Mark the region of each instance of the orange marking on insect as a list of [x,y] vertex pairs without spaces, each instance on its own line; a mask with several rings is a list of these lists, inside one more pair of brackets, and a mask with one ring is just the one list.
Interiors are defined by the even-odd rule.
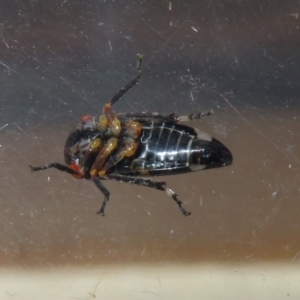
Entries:
[[[103,166],[105,163],[107,158],[116,147],[117,147],[118,143],[118,139],[114,137],[111,137],[107,142],[101,149],[92,167],[93,175],[90,170],[90,175],[93,176],[94,176],[97,171],[100,172],[102,171]],[[100,173],[103,174],[100,176],[103,176],[105,174],[106,170],[104,170],[104,174]]]
[[85,115],[87,116],[83,116],[80,120],[81,122],[85,122],[89,121],[93,119],[93,116],[91,115]]
[[136,152],[138,145],[138,143],[136,142],[132,142],[128,144],[127,144],[125,149],[124,150],[123,154],[125,155],[123,156],[129,157],[133,156]]
[[103,108],[103,114],[107,117],[108,115],[112,115],[114,114],[112,108],[112,104],[109,102],[105,104]]
[[72,174],[73,177],[77,179],[79,179],[83,178],[83,175],[80,169],[80,166],[78,164],[74,163],[73,163],[69,165],[70,168],[79,173],[77,174]]
[[129,136],[135,139],[139,137],[141,133],[142,129],[142,125],[138,122],[130,121],[126,124],[127,130],[128,136]]

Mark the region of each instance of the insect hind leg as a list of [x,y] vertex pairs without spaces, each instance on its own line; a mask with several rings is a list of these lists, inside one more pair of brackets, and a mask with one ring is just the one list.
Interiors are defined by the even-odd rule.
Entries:
[[182,205],[183,203],[179,198],[177,194],[172,190],[165,185],[164,188],[164,189],[169,196],[176,202],[179,207],[181,211],[184,216],[188,216],[191,215],[191,212],[187,212],[183,207]]
[[129,118],[137,122],[149,122],[153,121],[154,122],[169,122],[178,123],[192,121],[199,119],[206,116],[209,116],[215,113],[212,109],[206,112],[197,113],[193,113],[189,115],[178,116],[176,113],[166,114],[161,114],[160,112],[156,112],[150,113],[151,112],[133,113],[121,113],[117,115],[120,119],[123,118]]
[[96,213],[102,215],[100,216],[105,216],[105,209],[106,205],[109,200],[110,193],[107,189],[102,183],[100,178],[98,177],[92,177],[91,179],[95,184],[99,190],[103,193],[104,197],[104,200],[99,211]]
[[117,174],[110,174],[106,176],[111,179],[115,179],[116,180],[133,184],[145,186],[159,190],[165,191],[167,194],[169,196],[176,202],[184,216],[188,216],[191,215],[191,212],[187,212],[184,208],[183,206],[183,202],[180,200],[178,196],[174,191],[167,187],[166,182],[157,182],[155,181],[142,178],[130,176],[126,176]]

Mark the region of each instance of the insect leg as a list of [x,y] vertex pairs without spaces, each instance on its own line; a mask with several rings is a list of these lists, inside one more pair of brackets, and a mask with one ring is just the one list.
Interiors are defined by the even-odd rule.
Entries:
[[151,122],[183,122],[192,121],[198,119],[200,119],[205,116],[209,116],[213,114],[214,112],[212,109],[207,112],[199,113],[194,113],[189,115],[179,116],[175,113],[163,115],[158,112],[151,113],[147,112],[137,113],[121,113],[116,115],[121,119],[124,118],[129,118],[136,122],[144,122],[142,121]]
[[[175,117],[178,122],[183,122],[192,121],[198,119],[200,119],[205,116],[209,116],[215,113],[214,112],[212,109],[207,112],[201,113],[193,113],[189,115],[181,116],[175,116]],[[172,116],[171,114],[170,116]]]
[[166,182],[158,182],[151,180],[130,176],[125,176],[117,174],[110,174],[106,176],[109,178],[124,182],[145,186],[159,190],[167,191],[165,192],[176,202],[180,209],[183,215],[188,216],[192,213],[186,211],[182,206],[183,202],[179,199],[178,195],[172,190],[166,186]]
[[97,214],[101,214],[99,215],[103,216],[105,215],[104,210],[105,212],[105,207],[109,199],[110,193],[102,183],[99,177],[92,177],[91,179],[95,184],[99,190],[103,193],[104,197],[104,200],[100,209],[97,213]]
[[103,112],[104,116],[100,122],[100,124],[104,125],[104,127],[110,127],[113,135],[117,137],[120,133],[121,129],[121,126],[120,121],[114,112],[112,108],[113,104],[119,100],[122,96],[125,93],[136,84],[139,82],[141,75],[141,67],[143,56],[144,55],[138,54],[137,57],[137,74],[125,87],[121,88],[117,94],[109,101],[105,104],[103,108]]
[[143,58],[143,55],[141,54],[137,54],[137,74],[125,87],[121,88],[119,92],[108,102],[111,106],[118,100],[121,98],[124,93],[125,93],[136,84],[139,82],[141,75],[141,66]]
[[187,212],[182,206],[183,202],[181,201],[176,193],[165,185],[164,186],[165,190],[168,195],[176,202],[180,209],[183,215],[187,216],[191,215],[191,212]]
[[59,163],[55,162],[52,163],[48,164],[47,164],[43,166],[38,167],[34,167],[31,165],[29,166],[32,172],[36,171],[45,170],[51,168],[55,168],[61,171],[68,173],[72,175],[81,175],[78,172],[70,168],[69,167]]
[[138,54],[137,55],[137,74],[125,87],[121,88],[117,94],[109,101],[106,103],[103,109],[104,114],[107,118],[108,117],[114,114],[112,110],[112,108],[113,104],[119,100],[126,92],[136,84],[139,82],[141,75],[141,67],[143,56],[144,55]]
[[[90,175],[91,177],[100,176],[104,176],[106,171],[106,169],[104,170],[102,169],[107,159],[111,154],[117,147],[119,142],[117,138],[111,137],[101,149],[97,155],[97,156],[90,170]],[[101,170],[101,174],[99,173]]]

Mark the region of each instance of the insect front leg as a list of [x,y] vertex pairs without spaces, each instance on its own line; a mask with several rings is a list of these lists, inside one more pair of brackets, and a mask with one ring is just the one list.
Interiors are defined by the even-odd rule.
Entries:
[[100,117],[99,122],[99,129],[103,128],[107,130],[111,136],[118,137],[120,134],[122,127],[121,128],[121,123],[118,117],[113,110],[112,106],[113,108],[114,103],[118,101],[122,96],[125,93],[136,84],[139,82],[141,75],[141,67],[143,56],[144,55],[138,54],[137,57],[137,74],[125,87],[121,88],[119,92],[109,101],[104,105],[103,110],[103,116]]
[[110,115],[114,114],[112,110],[112,108],[113,104],[117,102],[126,92],[139,82],[141,75],[141,66],[143,58],[143,55],[139,54],[137,54],[137,74],[125,87],[121,88],[117,94],[106,104],[105,105],[103,109],[103,114],[104,112],[105,117],[109,119]]
[[107,159],[116,148],[117,148],[119,141],[116,137],[111,137],[107,142],[101,149],[97,155],[97,156],[89,172],[91,177],[102,176],[104,176],[107,169],[102,169],[105,164]]
[[124,182],[145,186],[159,190],[167,191],[166,192],[168,196],[169,196],[176,202],[184,216],[188,216],[191,215],[191,212],[187,212],[183,207],[183,203],[179,198],[177,194],[174,191],[167,187],[166,182],[158,182],[151,180],[131,176],[127,176],[116,174],[110,174],[106,176],[109,178]]
[[47,164],[43,166],[38,167],[34,167],[31,165],[29,166],[32,172],[36,171],[45,170],[51,168],[55,168],[61,171],[68,173],[72,175],[81,176],[81,174],[69,167],[59,163],[55,162],[49,164]]

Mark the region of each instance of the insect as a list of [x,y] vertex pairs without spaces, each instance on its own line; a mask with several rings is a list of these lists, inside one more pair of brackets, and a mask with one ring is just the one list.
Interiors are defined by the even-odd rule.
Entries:
[[196,129],[179,123],[202,118],[209,115],[213,112],[201,113],[196,113],[186,116],[178,116],[173,113],[169,115],[163,115],[159,113],[126,113],[116,114],[113,110],[113,105],[130,89],[139,82],[141,75],[141,67],[143,55],[137,54],[137,75],[103,106],[103,114],[98,119],[90,115],[82,117],[76,128],[71,132],[66,141],[64,149],[64,156],[66,165],[54,162],[38,167],[30,166],[31,171],[38,171],[53,168],[66,172],[78,179],[90,179],[104,195],[104,200],[100,209],[97,213],[104,216],[107,203],[111,194],[104,185],[102,180],[111,179],[144,186],[164,191],[177,203],[183,215],[187,216],[192,214],[185,210],[182,202],[174,191],[167,187],[166,182],[148,179],[144,176],[153,176],[175,174],[227,166],[232,164],[233,158],[229,149],[216,139]]

